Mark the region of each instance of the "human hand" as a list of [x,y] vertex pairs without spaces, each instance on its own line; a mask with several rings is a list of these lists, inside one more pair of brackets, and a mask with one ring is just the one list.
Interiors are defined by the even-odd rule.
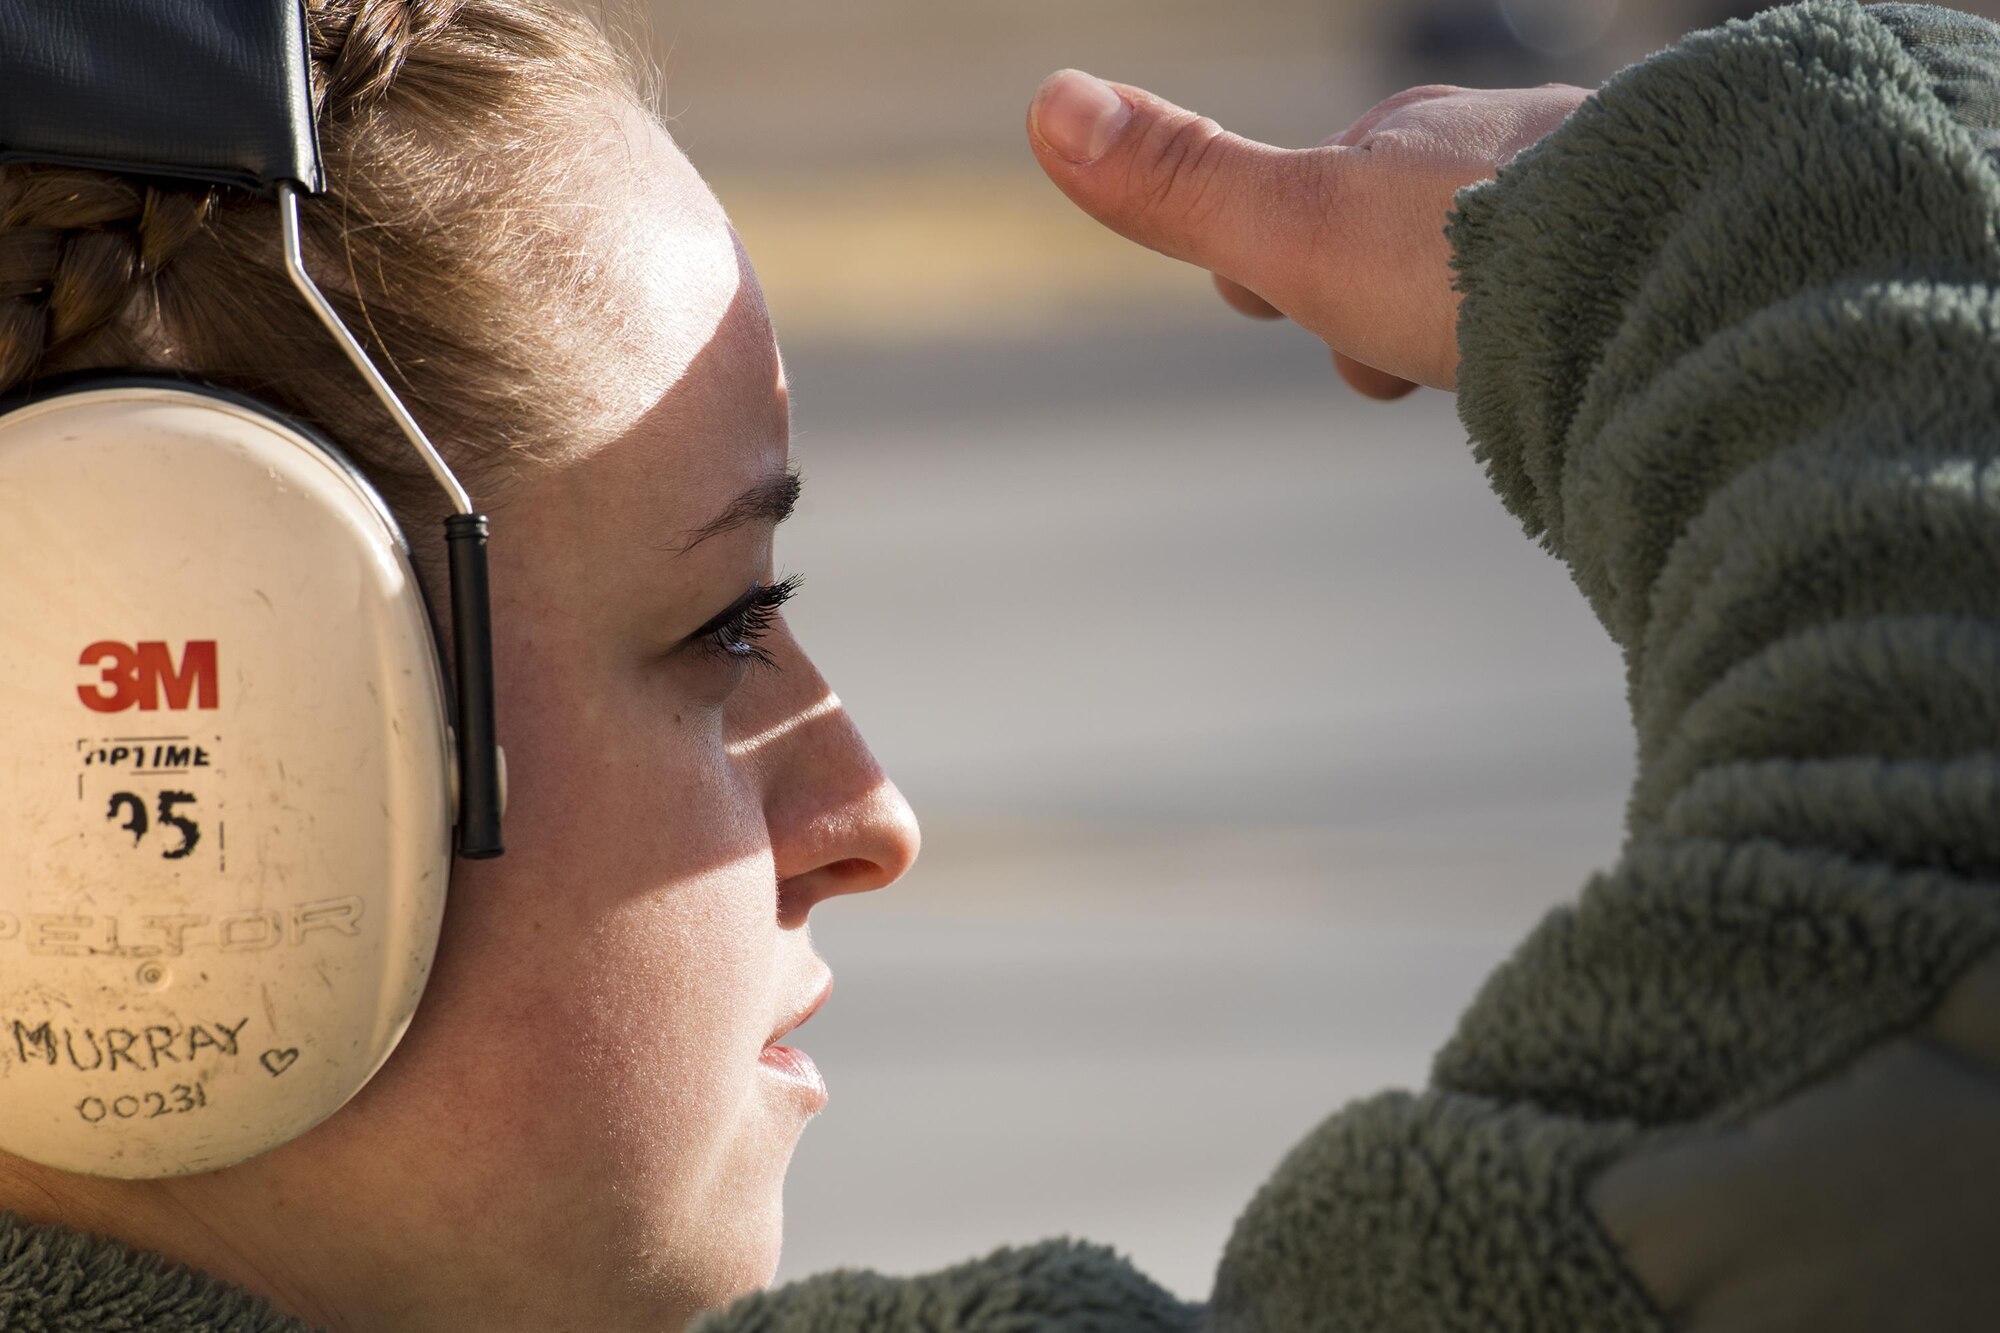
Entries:
[[1455,190],[1490,176],[1559,125],[1592,90],[1558,83],[1531,89],[1482,90],[1430,85],[1404,90],[1378,103],[1342,132],[1312,149],[1286,150],[1249,140],[1137,88],[1066,69],[1045,79],[1028,111],[1029,144],[1046,173],[1085,212],[1132,241],[1210,270],[1222,297],[1242,313],[1268,318],[1288,316],[1326,341],[1342,378],[1364,395],[1391,400],[1422,384],[1451,391],[1457,381],[1457,302],[1443,229]]

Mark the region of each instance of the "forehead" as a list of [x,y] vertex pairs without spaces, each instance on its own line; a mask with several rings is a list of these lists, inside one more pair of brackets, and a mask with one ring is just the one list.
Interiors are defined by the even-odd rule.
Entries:
[[722,207],[655,116],[622,100],[610,107],[579,141],[567,220],[578,247],[567,309],[572,354],[584,370],[579,388],[597,400],[598,429],[570,446],[585,449],[622,435],[659,404],[747,390],[743,376],[765,382],[777,373],[777,356],[760,286]]
[[654,598],[664,589],[674,546],[785,462],[789,424],[783,372],[763,298],[748,258],[711,192],[656,120],[635,108],[619,108],[579,148],[571,229],[577,278],[562,302],[568,373],[560,390],[575,403],[573,432],[554,450],[549,467],[523,478],[507,508],[518,508],[546,540],[537,543],[550,573],[602,587],[629,583]]

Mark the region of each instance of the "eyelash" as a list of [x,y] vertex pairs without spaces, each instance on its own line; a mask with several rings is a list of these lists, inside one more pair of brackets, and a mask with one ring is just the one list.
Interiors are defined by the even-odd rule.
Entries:
[[759,642],[773,627],[780,609],[796,592],[802,580],[800,575],[790,575],[772,584],[755,586],[743,599],[701,630],[695,636],[706,650],[732,660],[748,660],[767,666],[774,665],[772,656]]

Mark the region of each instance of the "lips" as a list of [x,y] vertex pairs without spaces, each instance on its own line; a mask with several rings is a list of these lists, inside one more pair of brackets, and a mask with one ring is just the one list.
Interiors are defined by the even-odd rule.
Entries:
[[803,1024],[815,1014],[830,996],[833,982],[828,974],[812,998],[797,1008],[790,1017],[774,1030],[765,1043],[767,1050],[787,1034]]
[[816,1114],[827,1105],[828,1095],[823,1078],[810,1056],[795,1048],[779,1044],[780,1039],[810,1019],[826,1001],[831,992],[832,980],[829,974],[810,999],[801,1005],[774,1030],[759,1054],[759,1064],[791,1089],[791,1095],[802,1098],[808,1117]]
[[761,1053],[759,1063],[806,1096],[810,1112],[815,1113],[826,1105],[827,1090],[823,1079],[814,1061],[805,1052],[782,1045],[767,1046]]

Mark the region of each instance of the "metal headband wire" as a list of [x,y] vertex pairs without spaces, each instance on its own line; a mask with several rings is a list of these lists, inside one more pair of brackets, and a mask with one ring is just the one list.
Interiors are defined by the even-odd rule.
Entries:
[[283,181],[277,186],[285,265],[289,277],[420,456],[447,495],[456,514],[471,515],[474,511],[468,494],[383,375],[305,269],[303,260],[297,186]]
[[455,797],[458,855],[476,860],[504,853],[501,825],[506,801],[506,772],[495,724],[495,696],[487,551],[488,519],[474,511],[469,497],[434,446],[304,267],[297,186],[287,180],[277,184],[285,265],[290,279],[418,453],[449,498],[454,512],[445,519],[451,601],[458,784]]

